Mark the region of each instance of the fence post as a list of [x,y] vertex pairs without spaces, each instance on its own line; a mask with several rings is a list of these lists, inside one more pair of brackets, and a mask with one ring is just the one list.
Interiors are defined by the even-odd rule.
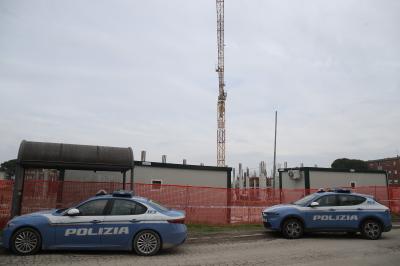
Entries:
[[62,207],[63,195],[63,187],[64,183],[65,171],[63,168],[61,171],[60,169],[59,176],[57,182],[58,182],[57,187],[57,193],[56,208],[60,208]]
[[232,201],[231,197],[232,189],[230,188],[228,188],[225,190],[227,194],[227,207],[226,205],[227,211],[227,224],[230,224],[231,220],[231,209]]
[[13,189],[13,193],[11,211],[11,218],[13,217],[21,214],[21,210],[23,193],[25,175],[24,173],[24,169],[18,162],[17,164],[15,178]]
[[132,157],[133,162],[132,163],[132,167],[130,171],[130,190],[132,191],[133,195],[136,195],[135,191],[134,182],[134,160]]
[[186,186],[186,190],[185,188],[186,194],[186,202],[185,207],[186,217],[188,217],[189,207],[188,208],[189,202],[189,191],[188,193],[189,189],[189,186]]

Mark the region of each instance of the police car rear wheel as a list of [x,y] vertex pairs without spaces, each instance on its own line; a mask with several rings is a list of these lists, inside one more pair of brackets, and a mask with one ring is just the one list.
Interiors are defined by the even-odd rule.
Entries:
[[302,223],[297,219],[289,219],[284,222],[282,230],[284,237],[291,239],[296,239],[302,237],[304,231]]
[[362,224],[362,235],[368,239],[374,240],[379,239],[382,233],[381,227],[379,223],[373,220],[368,220]]
[[15,254],[22,255],[31,255],[36,253],[40,250],[41,244],[41,238],[39,233],[35,230],[31,228],[23,228],[21,229],[20,229],[14,233],[11,239],[11,249]]
[[135,251],[138,255],[147,256],[155,255],[159,250],[161,246],[161,242],[160,238],[156,232],[150,230],[146,230],[141,232],[137,235],[136,236],[134,240],[134,249]]

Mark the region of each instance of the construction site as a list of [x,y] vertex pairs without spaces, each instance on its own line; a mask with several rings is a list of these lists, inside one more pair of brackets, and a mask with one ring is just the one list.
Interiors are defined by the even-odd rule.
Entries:
[[0,43],[0,148],[0,265],[191,265],[397,265],[400,258],[400,158],[399,133],[400,69],[400,1],[354,0],[350,1],[286,0],[197,0],[101,1],[3,0],[0,5],[0,33],[4,41]]
[[[100,189],[111,191],[118,189],[130,189],[137,195],[154,199],[169,207],[185,210],[190,223],[222,224],[243,223],[260,223],[260,212],[262,208],[276,204],[290,202],[315,191],[322,185],[329,187],[337,186],[348,187],[358,192],[371,194],[391,208],[394,213],[400,213],[400,189],[388,187],[387,178],[385,171],[368,171],[361,173],[353,171],[332,171],[326,168],[311,168],[302,166],[289,168],[287,161],[282,164],[276,162],[277,152],[277,111],[270,110],[275,113],[274,149],[265,153],[265,157],[273,155],[273,162],[268,166],[265,160],[259,160],[257,168],[252,168],[240,163],[234,167],[227,165],[227,141],[230,133],[226,130],[227,108],[227,92],[225,78],[225,25],[224,0],[216,0],[216,12],[217,58],[216,71],[218,79],[216,109],[216,166],[196,165],[188,163],[186,159],[179,163],[167,163],[167,155],[160,155],[161,161],[148,161],[144,150],[140,152],[140,160],[133,158],[132,147],[124,149],[128,154],[125,168],[111,167],[112,163],[104,164],[104,168],[90,168],[101,163],[106,157],[98,158],[100,151],[115,151],[123,148],[22,141],[18,157],[18,168],[15,180],[0,180],[0,228],[12,216],[55,207],[60,208],[67,207],[95,194]],[[341,182],[331,182],[331,176],[341,177]],[[76,154],[88,160],[86,164],[76,158]],[[369,177],[359,178],[360,173]],[[64,164],[67,160],[72,160],[69,165]],[[112,153],[114,160],[117,153]],[[324,182],[316,182],[318,178]]]

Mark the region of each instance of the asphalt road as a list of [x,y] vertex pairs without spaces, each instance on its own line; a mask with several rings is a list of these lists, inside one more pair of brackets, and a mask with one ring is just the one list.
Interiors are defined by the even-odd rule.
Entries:
[[400,230],[393,230],[383,235],[382,239],[375,241],[365,240],[358,236],[350,237],[346,235],[330,234],[313,234],[299,240],[288,240],[280,238],[278,234],[266,233],[251,236],[237,237],[233,239],[224,238],[211,240],[199,241],[195,240],[175,249],[164,251],[154,257],[142,257],[126,252],[43,252],[39,255],[23,257],[13,255],[9,253],[0,254],[0,265],[125,265],[255,265],[340,265],[399,265],[400,257]]

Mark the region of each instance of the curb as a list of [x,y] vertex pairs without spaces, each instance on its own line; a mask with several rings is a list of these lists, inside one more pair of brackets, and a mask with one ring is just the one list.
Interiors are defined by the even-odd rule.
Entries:
[[244,234],[240,235],[222,236],[213,236],[193,237],[189,237],[185,243],[189,245],[194,244],[199,244],[210,243],[208,244],[214,243],[229,242],[245,240],[257,240],[261,239],[272,240],[275,238],[266,238],[267,234],[265,231],[264,233]]

